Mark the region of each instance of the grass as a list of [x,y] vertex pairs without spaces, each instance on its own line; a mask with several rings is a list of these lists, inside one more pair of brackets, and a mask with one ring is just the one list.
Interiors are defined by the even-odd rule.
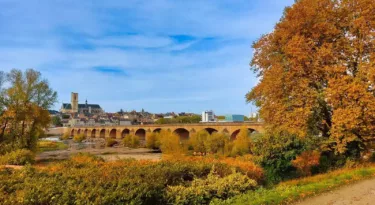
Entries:
[[339,187],[348,184],[375,176],[375,165],[352,169],[343,169],[319,175],[289,181],[281,183],[271,188],[262,188],[242,194],[226,200],[216,200],[211,203],[213,204],[249,204],[253,205],[284,204],[290,204],[299,200],[319,194]]
[[45,140],[40,140],[38,143],[38,148],[39,152],[53,151],[58,150],[63,150],[68,148],[68,145],[67,145],[62,142],[57,142]]

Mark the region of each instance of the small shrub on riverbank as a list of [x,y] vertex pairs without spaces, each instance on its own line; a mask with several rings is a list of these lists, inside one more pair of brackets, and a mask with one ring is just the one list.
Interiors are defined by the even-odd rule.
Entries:
[[106,138],[106,147],[113,147],[113,146],[118,144],[118,143],[115,139],[111,138]]
[[59,142],[44,140],[39,140],[38,143],[38,151],[42,152],[47,151],[61,150],[69,148],[67,147],[69,146],[63,143],[64,142]]
[[79,143],[86,139],[87,138],[83,135],[85,134],[78,134],[73,137],[73,141]]
[[158,133],[153,133],[149,134],[146,138],[146,147],[150,149],[160,149],[160,134]]
[[251,141],[249,135],[249,130],[246,128],[241,128],[239,133],[238,133],[236,138],[233,143],[233,147],[231,153],[232,156],[241,156],[247,154],[251,153],[250,152]]
[[189,143],[190,149],[191,149],[195,152],[206,153],[207,151],[207,142],[210,136],[210,134],[205,130],[203,130],[196,133],[191,134],[191,135],[189,138],[188,145]]
[[35,158],[35,154],[29,150],[23,149],[19,149],[5,154],[0,156],[0,165],[24,165],[28,163],[33,163]]
[[126,135],[123,140],[122,142],[125,147],[136,148],[138,148],[140,145],[140,140],[138,136],[134,135]]
[[173,154],[174,155],[181,155],[185,153],[185,150],[182,143],[180,143],[180,138],[177,134],[167,131],[161,130],[160,135],[160,148],[163,153],[164,154],[169,155]]
[[59,137],[61,141],[62,140],[68,140],[70,138],[70,134],[69,133],[65,133]]

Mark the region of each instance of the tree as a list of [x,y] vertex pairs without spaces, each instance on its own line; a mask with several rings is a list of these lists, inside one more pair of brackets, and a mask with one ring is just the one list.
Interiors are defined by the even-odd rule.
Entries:
[[365,146],[366,141],[375,136],[375,89],[375,0],[298,0],[292,7],[286,8],[283,16],[272,32],[261,37],[253,46],[255,52],[251,63],[252,69],[260,78],[260,83],[247,94],[247,100],[254,103],[260,107],[260,117],[268,124],[269,128],[292,133],[302,137],[309,135],[315,135],[322,136],[332,141],[332,148],[338,153],[347,153],[349,146],[358,149]]
[[62,126],[62,122],[60,117],[58,116],[53,116],[51,120],[53,125],[57,127]]
[[251,140],[249,136],[250,135],[249,131],[246,127],[242,127],[244,128],[241,128],[239,133],[237,135],[235,140],[234,141],[234,145],[232,151],[232,156],[241,155],[249,154],[250,152]]
[[0,124],[2,129],[0,131],[0,147],[1,153],[15,149],[20,149],[24,148],[28,149],[35,150],[37,141],[40,135],[42,135],[44,129],[47,128],[50,123],[50,118],[48,110],[56,101],[57,97],[57,93],[50,88],[48,81],[41,78],[41,74],[35,70],[29,69],[24,72],[14,69],[6,74],[6,79],[9,84],[9,87],[1,91],[1,104],[2,110],[0,114]]

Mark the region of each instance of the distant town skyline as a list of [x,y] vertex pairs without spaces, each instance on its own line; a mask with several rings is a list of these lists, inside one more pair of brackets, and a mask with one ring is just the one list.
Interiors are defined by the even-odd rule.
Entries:
[[245,101],[245,95],[258,81],[256,76],[248,69],[252,54],[251,43],[263,34],[272,31],[275,24],[282,15],[284,7],[293,4],[293,0],[280,1],[268,0],[255,0],[250,2],[245,0],[203,1],[139,1],[131,0],[127,1],[111,0],[103,2],[51,1],[44,0],[38,1],[5,0],[0,2],[0,70],[8,71],[13,68],[22,69],[33,68],[41,72],[43,76],[49,80],[52,88],[58,92],[59,98],[53,109],[58,110],[62,102],[66,103],[70,102],[70,92],[80,93],[79,101],[100,104],[106,112],[115,112],[121,110],[146,110],[154,113],[171,112],[190,112],[198,114],[205,110],[213,110],[218,114],[241,114],[248,115],[251,111],[255,112],[256,108]]

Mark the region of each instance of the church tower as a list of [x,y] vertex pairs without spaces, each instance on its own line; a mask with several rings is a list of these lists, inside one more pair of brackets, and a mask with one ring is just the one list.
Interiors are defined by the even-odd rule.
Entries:
[[75,113],[79,112],[78,111],[78,93],[76,93],[72,92],[71,95],[71,111]]

